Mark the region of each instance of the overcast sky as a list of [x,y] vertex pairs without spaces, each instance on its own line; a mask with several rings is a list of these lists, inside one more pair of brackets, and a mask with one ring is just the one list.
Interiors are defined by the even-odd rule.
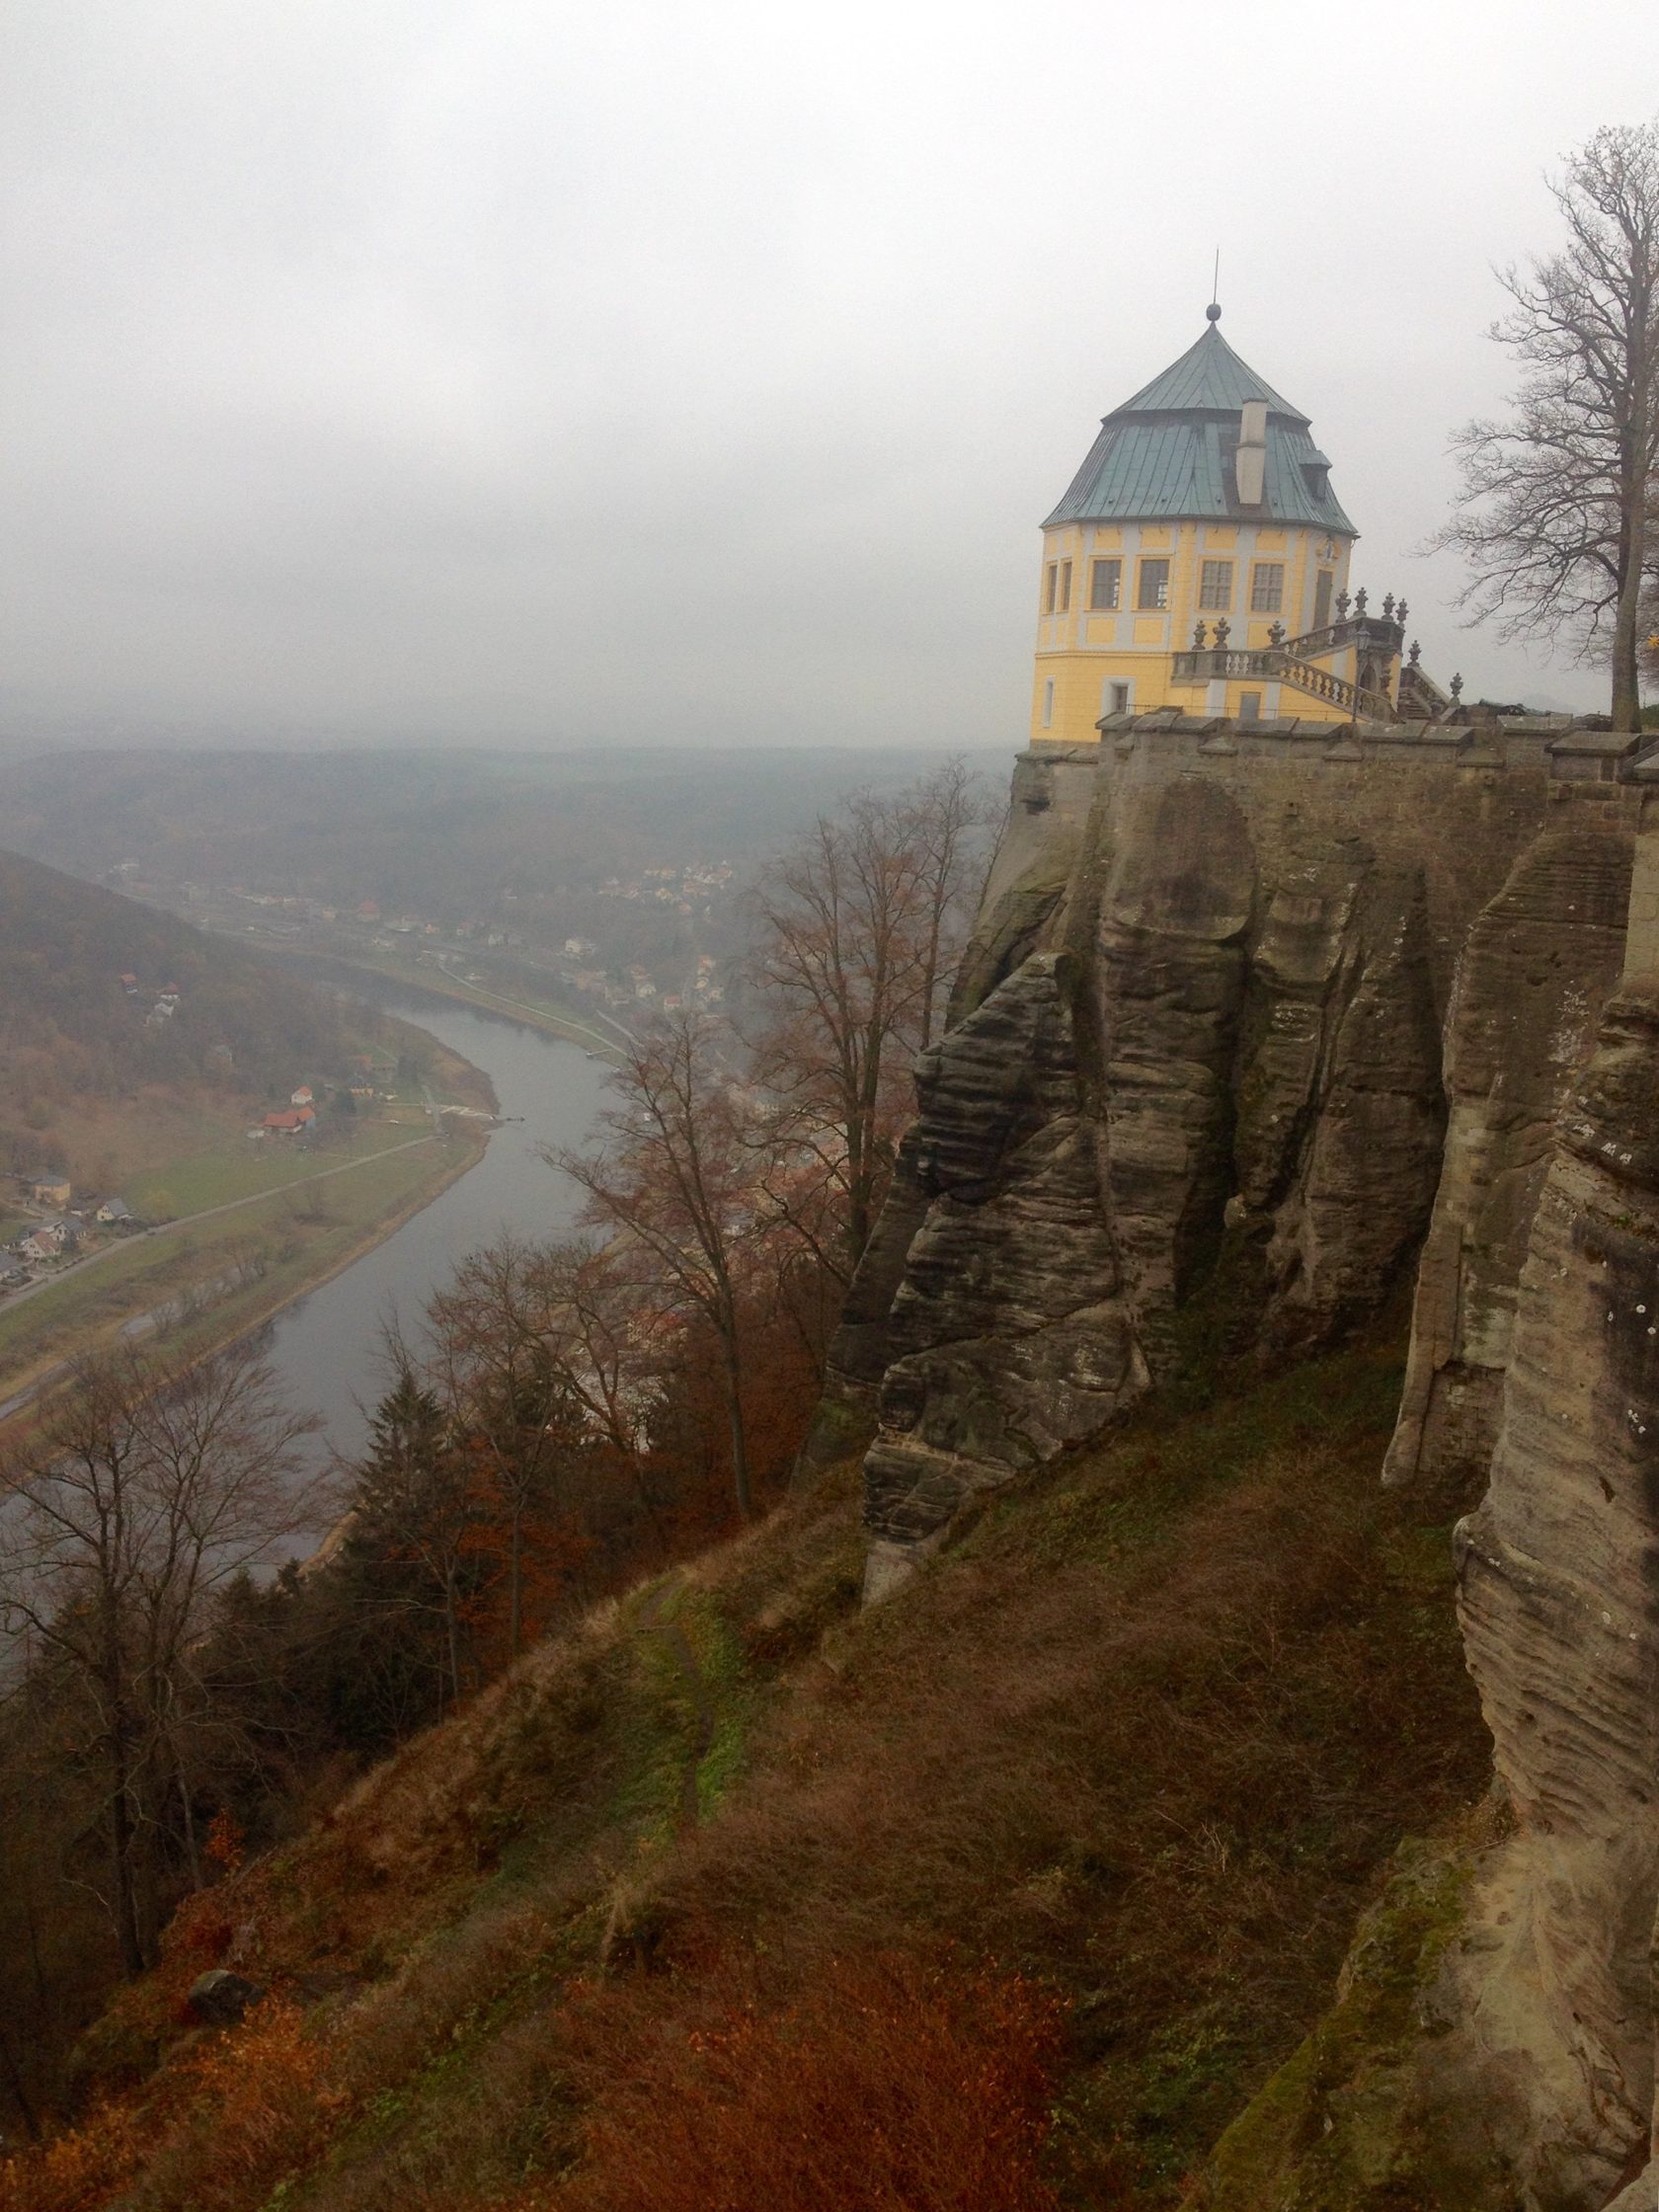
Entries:
[[1401,0],[1378,10],[1260,0],[1256,6],[851,1],[815,9],[734,0],[7,0],[0,12],[0,734],[393,737],[511,743],[1020,743],[1029,693],[1040,521],[1087,448],[1099,419],[1199,335],[1218,244],[1227,340],[1309,416],[1361,536],[1355,578],[1407,594],[1428,667],[1480,692],[1602,705],[1601,679],[1457,628],[1455,565],[1413,554],[1450,500],[1449,428],[1502,398],[1509,365],[1483,332],[1501,305],[1490,268],[1552,240],[1543,173],[1602,121],[1643,121],[1659,107],[1653,0]]

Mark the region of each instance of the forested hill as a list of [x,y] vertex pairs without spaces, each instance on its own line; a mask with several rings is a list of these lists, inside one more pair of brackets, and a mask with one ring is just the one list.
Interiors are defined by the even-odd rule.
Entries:
[[145,1084],[211,1084],[259,1094],[294,1081],[293,1071],[334,1066],[342,1048],[332,1002],[234,946],[211,938],[178,919],[11,852],[0,851],[0,1129],[19,1118],[38,1128],[41,1108],[74,1094],[119,1095]]
[[182,751],[62,752],[0,767],[0,811],[9,844],[97,881],[127,862],[160,881],[227,884],[353,905],[371,897],[386,909],[457,916],[492,910],[504,893],[521,899],[563,884],[578,890],[667,859],[753,858],[788,841],[802,824],[858,785],[896,789],[936,763],[937,754],[897,747],[878,756],[822,748],[681,752],[644,749],[508,753],[389,749],[322,752]]

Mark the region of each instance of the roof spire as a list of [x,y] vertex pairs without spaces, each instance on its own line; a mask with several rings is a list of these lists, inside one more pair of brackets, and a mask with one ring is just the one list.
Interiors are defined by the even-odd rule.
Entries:
[[1219,265],[1220,255],[1218,246],[1216,251],[1211,301],[1206,310],[1206,319],[1212,325],[1218,323],[1221,318],[1222,311],[1219,301]]

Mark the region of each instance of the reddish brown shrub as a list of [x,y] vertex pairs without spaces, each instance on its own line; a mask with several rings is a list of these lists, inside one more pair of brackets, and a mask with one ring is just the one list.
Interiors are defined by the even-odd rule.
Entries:
[[891,1955],[831,1963],[792,2002],[768,2005],[743,1982],[724,1977],[709,1987],[694,2020],[624,1991],[592,1991],[573,2009],[577,2082],[587,2096],[581,2169],[571,2180],[522,2202],[576,2212],[1051,2212],[1058,2201],[1039,2172],[1060,2047],[1059,2004],[1031,1982]]
[[210,2043],[192,2061],[193,2094],[170,2151],[189,2180],[182,2188],[171,2175],[161,2191],[163,2203],[191,2203],[197,2212],[257,2201],[276,2180],[306,2160],[331,2127],[344,2099],[328,2079],[330,2049],[320,2036],[307,2033],[303,2012],[284,1998],[266,1998],[237,2030]]
[[177,2074],[146,2096],[109,2101],[43,2149],[23,2154],[0,2168],[0,2212],[90,2212],[109,2203],[189,2205],[193,2212],[218,2212],[263,2201],[276,2179],[310,2157],[331,2128],[345,2100],[327,2077],[331,2053],[322,2039],[308,2033],[299,2007],[274,1997],[256,2008],[241,2026],[194,2050]]
[[41,2148],[20,2153],[0,2166],[0,2212],[88,2212],[88,2208],[103,2205],[132,2177],[138,2163],[142,2137],[129,2109],[114,2102],[99,2106],[75,2129]]

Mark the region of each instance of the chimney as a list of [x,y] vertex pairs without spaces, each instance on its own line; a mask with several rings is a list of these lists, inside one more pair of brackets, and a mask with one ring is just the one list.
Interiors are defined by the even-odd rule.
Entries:
[[1243,403],[1240,413],[1240,432],[1235,457],[1235,476],[1239,505],[1258,508],[1264,500],[1267,405],[1263,400]]

